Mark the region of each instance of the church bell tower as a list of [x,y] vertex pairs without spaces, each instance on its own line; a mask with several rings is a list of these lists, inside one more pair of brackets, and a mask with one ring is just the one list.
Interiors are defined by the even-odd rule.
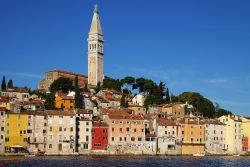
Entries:
[[88,41],[88,84],[94,86],[96,86],[99,81],[102,86],[103,80],[103,67],[104,47],[104,42],[102,30],[99,17],[99,13],[97,5],[95,5],[94,12],[94,13],[91,26],[87,41]]

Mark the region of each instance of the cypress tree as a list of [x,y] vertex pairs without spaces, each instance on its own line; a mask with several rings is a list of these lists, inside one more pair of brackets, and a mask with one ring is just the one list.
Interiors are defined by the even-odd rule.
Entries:
[[5,76],[3,76],[1,87],[1,90],[4,91],[6,90],[6,85]]
[[124,108],[126,108],[126,102],[125,95],[122,95],[121,101],[120,102],[120,106]]
[[167,87],[166,92],[166,98],[165,99],[166,103],[170,103],[171,100],[169,90]]
[[11,80],[9,80],[7,86],[8,89],[13,89],[13,81]]
[[75,84],[74,88],[75,92],[75,108],[81,108],[82,107],[81,104],[81,96],[78,83],[78,76],[76,76],[75,80]]

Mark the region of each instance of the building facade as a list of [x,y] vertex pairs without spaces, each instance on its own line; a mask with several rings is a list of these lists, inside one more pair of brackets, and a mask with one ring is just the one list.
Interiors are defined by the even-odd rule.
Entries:
[[242,122],[239,116],[231,115],[226,115],[228,116],[223,116],[217,119],[221,122],[225,124],[226,124],[226,128],[225,133],[226,131],[225,142],[225,150],[227,154],[240,154],[242,151],[242,137],[241,128]]
[[107,124],[103,122],[99,121],[94,123],[93,122],[92,131],[92,151],[95,152],[108,152],[109,150],[109,148],[108,143],[109,145],[108,138],[108,129],[109,129]]
[[206,120],[205,123],[205,141],[206,153],[211,154],[225,154],[225,145],[226,125],[222,123],[217,120]]
[[198,119],[194,118],[183,118],[183,119],[179,121],[179,123],[181,126],[181,139],[182,149],[181,153],[184,155],[203,154],[205,153],[205,128],[204,123],[199,120],[199,117]]
[[77,120],[77,132],[76,136],[77,142],[77,150],[79,154],[89,154],[91,150],[92,142],[91,136],[92,124],[92,120],[91,120],[87,118],[82,117],[78,117]]
[[51,155],[52,155],[75,154],[76,148],[75,150],[76,144],[76,115],[74,111],[72,110],[67,111],[53,110],[48,110],[47,113],[48,120],[47,133],[47,137],[46,154]]

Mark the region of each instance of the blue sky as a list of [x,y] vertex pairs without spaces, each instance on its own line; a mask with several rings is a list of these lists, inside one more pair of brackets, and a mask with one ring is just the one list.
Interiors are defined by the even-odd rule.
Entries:
[[105,43],[105,55],[104,74],[118,79],[129,75],[137,77],[141,76],[152,79],[157,82],[162,81],[166,82],[171,92],[177,95],[184,91],[195,91],[214,101],[218,102],[221,106],[238,114],[249,115],[250,101],[250,1],[246,0],[237,1],[227,0],[188,0],[113,0],[106,1],[102,0],[44,0],[40,1],[28,0],[0,0],[0,55],[1,59],[0,72],[0,78],[5,75],[7,79],[13,79],[15,85],[20,86],[27,85],[36,89],[39,80],[41,80],[45,72],[52,69],[62,69],[79,73],[87,74],[87,45],[86,41],[92,18],[94,4],[98,2]]

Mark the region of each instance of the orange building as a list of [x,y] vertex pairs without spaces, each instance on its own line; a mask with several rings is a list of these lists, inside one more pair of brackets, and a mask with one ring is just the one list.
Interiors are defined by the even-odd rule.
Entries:
[[205,127],[203,122],[202,122],[197,118],[183,118],[179,123],[181,126],[181,132],[182,150],[182,154],[185,155],[198,154],[196,153],[203,154],[205,153]]
[[67,94],[63,93],[57,93],[55,97],[55,108],[62,109],[73,109],[75,105],[75,101],[74,96],[67,96]]
[[181,117],[185,116],[185,104],[181,103],[169,103],[171,104],[166,104],[161,106],[161,112],[164,113],[168,113],[166,114],[172,116],[177,117]]

